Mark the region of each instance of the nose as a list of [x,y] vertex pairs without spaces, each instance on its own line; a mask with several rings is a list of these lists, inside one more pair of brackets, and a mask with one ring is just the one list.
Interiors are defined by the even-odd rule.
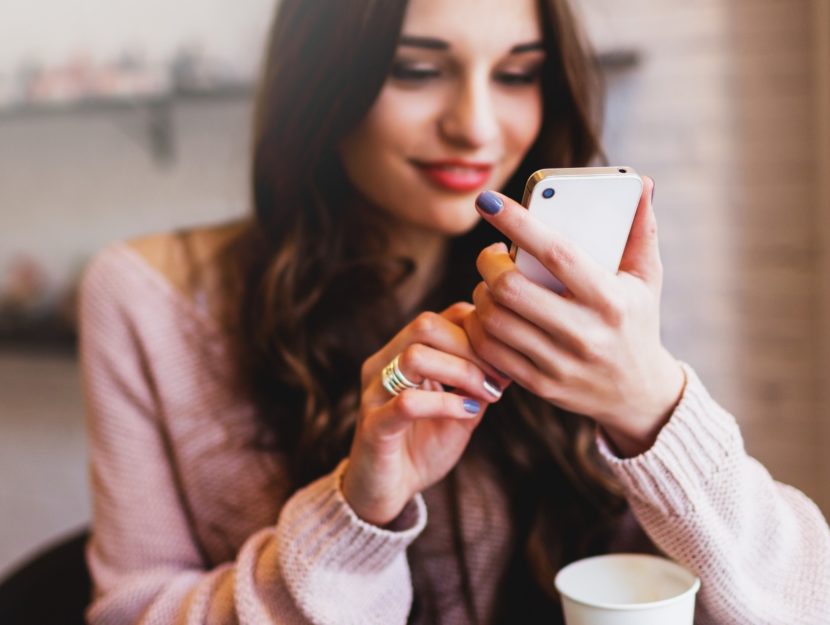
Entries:
[[454,90],[450,96],[450,100],[439,122],[441,134],[450,142],[461,147],[472,148],[480,148],[494,141],[498,137],[499,126],[489,82],[486,76],[471,76],[460,82],[458,89]]

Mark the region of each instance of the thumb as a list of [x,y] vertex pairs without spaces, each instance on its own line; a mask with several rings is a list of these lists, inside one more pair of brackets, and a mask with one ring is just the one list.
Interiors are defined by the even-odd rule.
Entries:
[[629,237],[620,263],[619,270],[636,276],[648,284],[659,287],[662,279],[662,265],[659,253],[656,218],[653,211],[653,199],[654,181],[649,177],[645,176],[642,194],[636,212]]
[[462,326],[465,317],[475,308],[473,304],[468,302],[456,302],[456,303],[448,307],[439,314],[458,326]]

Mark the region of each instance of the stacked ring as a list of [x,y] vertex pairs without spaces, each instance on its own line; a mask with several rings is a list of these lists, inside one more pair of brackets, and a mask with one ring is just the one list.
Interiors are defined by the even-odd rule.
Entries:
[[412,389],[419,388],[420,385],[412,382],[401,372],[399,365],[400,353],[388,364],[384,368],[381,375],[383,386],[391,395],[396,396],[406,389]]

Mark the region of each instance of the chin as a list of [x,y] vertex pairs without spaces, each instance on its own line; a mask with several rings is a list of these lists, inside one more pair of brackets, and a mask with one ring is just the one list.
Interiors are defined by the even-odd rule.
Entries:
[[[425,225],[446,235],[454,237],[463,235],[469,232],[479,223],[480,219],[477,213],[470,216],[467,215],[461,216],[456,219],[437,219]],[[474,208],[468,209],[474,211]]]
[[[472,192],[461,194],[451,194],[418,184],[407,187],[407,193],[403,194],[407,199],[406,203],[394,206],[390,211],[401,219],[426,230],[452,237],[463,235],[470,231],[479,223],[481,219],[475,207],[475,201],[479,193],[489,187],[483,187]],[[428,211],[423,211],[423,207],[429,207]],[[386,202],[387,207],[393,202]],[[396,188],[403,188],[402,184]]]

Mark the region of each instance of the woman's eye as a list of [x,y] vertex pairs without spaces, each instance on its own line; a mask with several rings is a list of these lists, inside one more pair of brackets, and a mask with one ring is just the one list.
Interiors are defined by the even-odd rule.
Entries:
[[440,76],[440,71],[433,67],[423,67],[401,64],[394,64],[390,73],[392,77],[398,80],[413,82],[420,82]]
[[527,85],[531,85],[537,82],[539,78],[539,72],[531,72],[527,73],[523,72],[502,72],[497,74],[496,75],[496,79],[500,82],[506,85],[513,85],[518,86]]

